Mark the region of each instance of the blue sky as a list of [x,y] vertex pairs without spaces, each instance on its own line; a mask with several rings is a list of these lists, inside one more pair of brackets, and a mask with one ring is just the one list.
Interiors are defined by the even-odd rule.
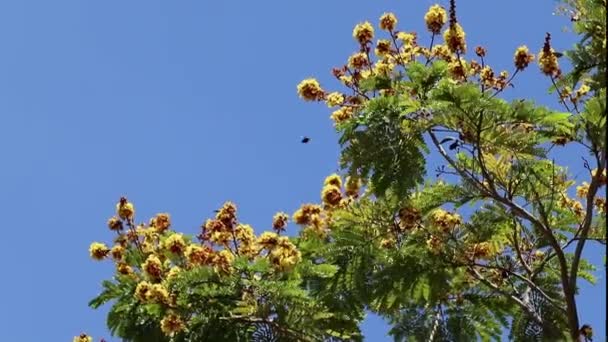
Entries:
[[[91,262],[86,251],[91,241],[110,241],[105,224],[121,194],[134,201],[140,221],[160,212],[170,212],[176,229],[192,233],[225,199],[237,202],[241,220],[253,225],[258,231],[269,228],[272,216],[277,211],[293,212],[302,202],[318,201],[322,178],[336,170],[339,150],[327,107],[300,102],[294,88],[301,79],[315,75],[328,89],[337,87],[330,74],[331,67],[342,64],[356,46],[350,35],[357,21],[376,20],[385,10],[397,13],[401,30],[423,32],[423,16],[432,1],[190,1],[66,1],[0,1],[0,157],[0,206],[3,219],[2,246],[3,276],[0,285],[0,339],[4,341],[68,341],[82,331],[112,341],[105,327],[105,310],[89,310],[86,302],[98,293],[100,281],[111,276],[111,264]],[[511,68],[511,54],[520,43],[540,50],[545,32],[552,32],[557,50],[571,46],[574,36],[560,33],[568,20],[551,15],[556,3],[551,0],[502,1],[461,1],[457,10],[471,49],[480,43],[488,48],[488,62],[498,68]],[[605,271],[595,289],[583,284],[580,299],[582,321],[592,323],[598,336],[605,336]],[[539,77],[535,66],[519,78],[509,97],[534,96],[538,101],[556,107],[556,101],[547,94],[548,81]],[[384,341],[388,327],[373,316],[362,325],[369,341]],[[558,157],[581,164],[578,153],[566,151]],[[601,248],[593,248],[588,255],[601,263]],[[298,142],[303,134],[313,139],[307,146]]]

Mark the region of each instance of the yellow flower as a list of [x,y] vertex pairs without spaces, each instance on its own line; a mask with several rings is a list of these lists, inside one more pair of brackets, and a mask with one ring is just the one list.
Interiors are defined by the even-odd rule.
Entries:
[[231,269],[232,269],[231,266],[234,261],[235,258],[233,254],[228,250],[224,249],[215,255],[214,262],[215,266],[221,271],[225,273],[230,273]]
[[446,61],[449,62],[452,60],[452,55],[448,47],[447,46],[442,44],[434,45],[431,51],[431,55],[438,58]]
[[349,86],[353,84],[353,80],[352,76],[347,75],[343,75],[339,77],[339,79],[344,85]]
[[135,210],[133,204],[127,201],[126,197],[121,197],[120,201],[118,202],[116,206],[117,215],[122,219],[133,219],[135,212]]
[[576,90],[576,98],[579,99],[586,95],[591,89],[590,88],[587,84],[582,84],[579,89]]
[[558,60],[554,53],[554,51],[551,47],[548,52],[541,50],[538,55],[538,60],[539,66],[541,70],[545,75],[552,76],[556,76],[559,72],[559,65]]
[[90,245],[89,251],[91,258],[95,259],[96,260],[101,260],[105,258],[108,254],[110,251],[108,247],[105,244],[101,243],[95,242]]
[[160,260],[156,255],[153,254],[149,256],[141,267],[141,268],[151,279],[158,280],[162,277],[162,264]]
[[587,182],[583,182],[581,185],[576,188],[576,191],[577,197],[582,198],[586,198],[588,193],[589,187],[590,186]]
[[173,234],[166,239],[163,244],[164,248],[168,250],[172,253],[177,255],[181,255],[184,251],[186,246],[186,242],[185,242],[182,234],[178,234],[176,233],[177,234]]
[[333,185],[339,188],[343,187],[342,186],[342,180],[340,176],[337,174],[335,173],[325,178],[324,183],[324,185]]
[[194,265],[204,265],[208,263],[213,257],[213,252],[210,248],[206,246],[202,246],[191,244],[186,248],[185,255],[189,262]]
[[368,66],[369,62],[366,54],[362,52],[359,52],[354,54],[349,57],[348,64],[351,68],[358,69],[363,69],[363,68]]
[[390,32],[394,30],[396,25],[398,21],[396,17],[393,13],[384,13],[380,18],[380,22],[379,27],[383,30],[389,31]]
[[111,254],[113,259],[117,261],[123,260],[125,249],[123,246],[119,245],[114,245],[111,250],[110,253]]
[[137,284],[134,295],[139,301],[143,303],[147,303],[148,301],[149,292],[150,292],[152,288],[152,284],[146,281],[142,281]]
[[458,214],[454,213],[455,214],[449,213],[442,209],[436,209],[432,214],[431,218],[434,224],[440,228],[444,232],[448,232],[454,229],[458,225],[462,223],[462,219]]
[[278,243],[279,237],[276,233],[272,232],[264,232],[258,237],[257,242],[257,243],[261,248],[272,249]]
[[107,224],[110,230],[119,231],[123,229],[122,223],[119,218],[114,216],[115,217],[111,217],[108,221]]
[[312,78],[310,78],[302,81],[297,87],[298,95],[303,99],[307,101],[321,101],[324,97],[324,92],[317,80]]
[[344,122],[353,117],[353,112],[354,112],[352,107],[343,107],[333,112],[330,117],[334,122],[335,124],[339,124]]
[[465,60],[461,58],[460,60],[455,59],[451,61],[448,65],[448,70],[451,76],[456,80],[465,80],[468,73],[467,70],[467,64]]
[[168,291],[163,285],[159,284],[153,284],[149,290],[146,294],[147,299],[149,302],[161,304],[163,303],[167,304],[169,301],[169,293]]
[[416,42],[416,33],[400,32],[398,33],[397,34],[397,38],[403,43],[406,48],[411,48],[417,45]]
[[323,187],[321,195],[323,202],[327,205],[331,206],[335,206],[339,204],[342,197],[341,198],[341,193],[340,188],[334,185],[330,184],[328,184]]
[[73,342],[93,342],[93,341],[92,337],[84,333],[83,333],[78,336],[76,336],[73,338]]
[[522,70],[526,68],[534,59],[535,58],[533,54],[530,54],[527,46],[524,45],[517,48],[515,53],[514,56],[514,63],[517,69],[518,70]]
[[490,86],[493,84],[494,78],[494,72],[491,67],[487,66],[486,66],[481,70],[480,75],[480,79],[485,85]]
[[338,92],[333,92],[327,95],[326,103],[329,108],[334,107],[341,105],[344,101],[344,95]]
[[152,220],[150,224],[150,226],[155,228],[155,229],[158,233],[162,233],[168,229],[169,229],[171,223],[170,219],[170,215],[166,213],[158,213]]
[[131,266],[125,263],[121,262],[117,264],[117,272],[123,275],[128,275],[133,273],[133,270]]
[[427,28],[430,32],[434,34],[438,34],[447,21],[447,14],[444,8],[437,4],[431,6],[427,12],[424,17]]
[[283,212],[278,212],[280,213],[275,214],[273,218],[273,223],[272,223],[274,231],[280,232],[285,230],[287,223],[289,219],[289,215]]
[[374,31],[373,27],[370,23],[366,21],[367,22],[360,23],[356,25],[353,31],[353,38],[355,38],[361,45],[366,44],[372,40],[374,36]]
[[381,39],[380,41],[379,39],[376,45],[375,52],[377,56],[382,57],[386,56],[387,54],[391,52],[391,43],[390,41],[385,39]]
[[466,48],[465,33],[459,23],[455,23],[454,25],[449,27],[444,33],[443,36],[446,44],[452,53],[459,53],[461,54],[466,52]]
[[161,321],[161,331],[167,336],[172,336],[176,333],[182,331],[185,327],[185,325],[180,317],[174,314],[165,315]]
[[374,71],[377,75],[388,76],[389,76],[394,69],[395,65],[386,60],[382,60],[377,63],[376,63],[374,67]]
[[431,236],[426,242],[427,246],[432,254],[438,255],[440,252],[441,242],[442,244],[441,240],[434,236]]
[[301,208],[296,211],[293,216],[293,219],[296,224],[304,225],[310,223],[311,215],[317,215],[321,213],[321,207],[317,205],[313,204],[304,204]]

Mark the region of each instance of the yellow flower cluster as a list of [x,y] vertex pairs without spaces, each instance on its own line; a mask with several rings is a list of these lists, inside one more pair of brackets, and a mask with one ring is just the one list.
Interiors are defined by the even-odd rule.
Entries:
[[460,24],[456,23],[450,26],[444,33],[443,36],[445,43],[451,52],[458,53],[462,54],[466,52],[466,48],[465,33]]
[[467,246],[465,253],[466,257],[470,260],[481,259],[486,259],[490,258],[496,254],[492,247],[490,243],[486,242],[480,242],[482,243],[477,243]]
[[582,198],[586,198],[589,190],[590,184],[586,182],[583,182],[581,185],[576,188],[576,193],[577,197]]
[[434,34],[438,34],[447,21],[447,14],[445,9],[439,5],[436,4],[431,6],[425,15],[424,18],[428,31]]
[[[252,227],[238,222],[236,206],[230,202],[225,203],[214,218],[206,221],[199,236],[201,243],[194,243],[182,234],[169,230],[171,224],[169,214],[159,214],[149,221],[148,225],[142,224],[135,226],[133,222],[134,205],[122,197],[116,207],[117,215],[108,221],[108,227],[118,233],[114,246],[110,249],[103,243],[95,242],[90,245],[89,254],[94,260],[101,260],[111,256],[116,266],[116,271],[119,276],[128,276],[137,282],[133,295],[141,304],[158,304],[173,310],[177,305],[177,297],[169,291],[171,283],[183,272],[202,266],[212,267],[218,275],[225,276],[234,274],[234,262],[237,255],[246,257],[252,261],[256,258],[269,258],[276,272],[286,272],[292,270],[301,259],[301,255],[294,244],[286,237],[280,237],[274,233],[266,233],[257,238]],[[181,317],[170,311],[160,322],[162,332],[169,336],[185,329],[185,324]],[[277,213],[273,218],[273,228],[277,231],[285,230],[289,216],[284,213]],[[135,263],[136,258],[126,258],[131,252],[145,260],[140,264]],[[79,342],[90,342],[84,334],[74,339]],[[316,222],[316,218],[311,218],[310,222]],[[265,255],[260,254],[265,250]],[[320,207],[317,214],[321,212]]]
[[380,21],[379,25],[382,30],[385,30],[390,32],[394,30],[398,21],[396,17],[393,13],[385,13],[380,17]]
[[161,321],[161,330],[166,336],[171,336],[181,331],[186,327],[182,319],[176,314],[170,313],[164,317]]
[[526,68],[534,59],[535,58],[533,54],[529,53],[528,47],[524,45],[517,48],[515,53],[514,56],[514,63],[517,70],[522,70]]
[[374,36],[374,29],[372,25],[368,22],[366,21],[367,22],[360,23],[356,25],[353,31],[353,37],[357,41],[362,45],[364,45],[372,41],[372,40]]
[[558,60],[554,50],[550,44],[551,37],[549,33],[546,34],[545,42],[543,48],[538,55],[538,60],[539,66],[541,70],[545,75],[553,77],[558,76],[561,72],[559,68]]
[[352,107],[343,107],[333,112],[330,117],[334,122],[337,125],[345,122],[353,117],[354,113],[354,111]]
[[445,233],[450,232],[458,225],[462,224],[462,220],[460,216],[456,213],[450,213],[442,209],[436,209],[431,215],[432,223]]
[[421,216],[420,212],[417,208],[411,207],[405,207],[400,209],[398,213],[399,221],[399,225],[400,229],[404,231],[408,231],[420,226],[421,222]]
[[345,99],[343,94],[339,92],[333,92],[327,95],[326,103],[328,107],[335,107],[340,105],[343,104]]
[[73,338],[73,342],[91,342],[93,341],[92,337],[84,333],[83,333],[78,336],[76,336]]
[[90,245],[89,250],[90,255],[93,259],[98,260],[103,260],[110,252],[110,250],[105,244],[101,243],[95,242]]
[[325,94],[319,83],[316,79],[310,78],[302,81],[297,87],[298,95],[303,99],[307,101],[319,101],[324,98]]

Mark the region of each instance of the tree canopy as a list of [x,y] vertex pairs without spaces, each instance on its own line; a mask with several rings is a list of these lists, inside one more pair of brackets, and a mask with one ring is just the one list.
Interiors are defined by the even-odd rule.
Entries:
[[[422,42],[424,35],[400,30],[396,14],[382,14],[376,28],[369,22],[357,23],[352,34],[358,48],[345,65],[331,70],[344,89],[327,92],[316,79],[304,79],[296,88],[302,100],[327,103],[340,139],[342,172],[325,178],[318,203],[306,203],[292,215],[277,213],[273,219],[273,230],[256,235],[252,227],[238,219],[236,204],[228,202],[203,224],[197,237],[173,231],[169,214],[161,213],[142,224],[136,219],[134,204],[122,197],[107,225],[114,235],[112,246],[97,242],[90,245],[90,255],[95,260],[110,259],[116,264],[116,275],[102,283],[102,293],[88,303],[93,309],[110,302],[107,325],[112,334],[126,341],[362,341],[359,325],[368,310],[383,316],[391,325],[390,333],[396,341],[445,341],[500,340],[505,328],[513,341],[546,340],[591,340],[593,328],[581,322],[576,297],[580,279],[593,283],[593,265],[582,256],[587,243],[606,243],[606,138],[606,0],[564,0],[559,12],[568,15],[580,40],[571,50],[560,53],[552,48],[553,35],[540,36],[537,50],[522,45],[514,52],[511,72],[492,68],[484,46],[469,47],[452,0],[448,9],[433,4],[424,17],[430,43]],[[539,105],[531,98],[507,100],[502,96],[524,71],[548,78],[561,107],[555,109]],[[577,182],[565,165],[559,165],[552,155],[575,145],[585,148],[586,181]],[[427,170],[427,157],[434,152],[444,162],[437,170]],[[301,228],[296,236],[285,235],[289,219]],[[562,71],[559,58],[567,58],[573,67]],[[92,342],[90,335],[75,336],[74,342]],[[434,171],[438,177],[424,177]]]

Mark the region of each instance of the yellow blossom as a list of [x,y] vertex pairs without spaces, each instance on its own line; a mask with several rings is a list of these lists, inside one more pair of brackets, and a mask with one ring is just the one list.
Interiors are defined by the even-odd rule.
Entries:
[[383,239],[380,241],[380,245],[382,248],[389,249],[395,247],[395,245],[396,241],[392,238],[387,238],[389,239]]
[[304,225],[309,223],[312,215],[317,215],[321,213],[321,207],[317,205],[313,204],[305,204],[294,213],[293,217],[294,223]]
[[76,336],[73,338],[73,342],[93,342],[93,341],[92,337],[84,333],[83,333],[78,336]]
[[185,256],[191,264],[196,265],[204,265],[208,263],[212,259],[213,255],[213,251],[209,247],[192,244],[186,247]]
[[185,327],[185,325],[180,317],[174,314],[165,315],[161,321],[161,331],[167,336],[172,336],[176,333],[182,331]]
[[289,215],[283,212],[278,212],[280,213],[275,214],[273,218],[273,223],[272,223],[274,231],[280,232],[285,230],[287,223],[289,219]]
[[576,98],[579,99],[586,95],[590,90],[590,87],[586,84],[582,84],[576,91]]
[[374,31],[373,27],[370,23],[366,21],[367,22],[360,23],[356,25],[353,31],[353,38],[354,38],[361,44],[366,44],[372,40],[374,36]]
[[122,219],[133,219],[135,212],[135,210],[133,204],[127,201],[126,197],[122,197],[119,202],[116,206],[117,215]]
[[586,182],[583,182],[581,185],[576,188],[576,193],[577,197],[582,198],[586,198],[589,188],[590,185]]
[[460,24],[456,23],[451,26],[445,31],[443,35],[446,46],[447,45],[451,52],[455,53],[459,53],[461,54],[466,52],[466,48],[465,33]]
[[128,275],[133,273],[133,270],[131,266],[125,263],[121,262],[120,262],[116,265],[117,271],[117,272],[123,275]]
[[397,39],[398,39],[403,43],[406,48],[410,48],[416,46],[416,33],[403,32],[399,32],[398,34],[397,32]]
[[264,232],[258,237],[257,242],[257,244],[262,248],[271,249],[278,243],[279,237],[276,233],[272,232]]
[[534,59],[535,58],[533,54],[530,54],[527,46],[524,45],[517,48],[515,53],[514,56],[514,63],[517,69],[518,70],[522,70],[526,68]]
[[339,124],[344,122],[352,118],[354,112],[352,107],[343,107],[333,112],[330,117],[333,120],[335,124]]
[[173,234],[166,239],[163,244],[164,248],[172,253],[176,255],[181,255],[184,251],[186,246],[186,242],[184,241],[183,234],[179,234],[175,233],[177,234]]
[[436,4],[431,6],[425,15],[424,18],[427,28],[430,32],[434,34],[438,34],[447,21],[447,14],[444,8]]
[[322,100],[324,96],[324,92],[317,80],[312,78],[310,78],[302,81],[297,87],[298,93],[301,98],[307,101],[318,101]]
[[170,217],[170,215],[166,213],[158,213],[151,221],[150,226],[154,228],[158,233],[162,233],[167,230],[168,230],[171,224]]
[[339,188],[343,187],[342,186],[342,180],[340,176],[336,173],[335,173],[325,178],[324,183],[324,185],[333,185]]
[[490,86],[493,84],[494,76],[494,72],[491,67],[487,66],[486,66],[481,70],[480,75],[480,79],[485,85]]
[[326,99],[326,103],[329,108],[334,107],[341,105],[344,101],[344,95],[338,92],[333,92],[329,94],[328,94]]
[[101,260],[105,258],[108,254],[110,251],[108,247],[105,244],[101,243],[95,242],[90,245],[89,251],[91,258],[95,259],[96,260]]
[[162,264],[158,256],[153,254],[149,255],[143,265],[142,263],[141,269],[152,279],[157,280],[162,277]]
[[114,216],[115,217],[112,217],[108,220],[107,224],[110,230],[119,231],[123,229],[122,223],[119,218]]
[[146,295],[148,302],[161,304],[165,302],[165,304],[169,302],[169,293],[168,291],[163,285],[159,284],[153,284],[150,288]]
[[152,289],[152,284],[146,281],[142,281],[137,284],[134,295],[139,301],[143,303],[147,303],[150,290]]
[[122,260],[124,256],[125,248],[122,246],[118,244],[113,246],[110,252],[111,255],[114,260],[118,261]]
[[376,43],[375,53],[377,56],[382,57],[386,56],[391,50],[391,43],[390,41],[385,39],[380,39],[382,40],[378,40],[377,45]]
[[389,31],[390,32],[394,30],[396,25],[398,21],[396,17],[393,13],[384,13],[380,18],[380,22],[379,27],[383,30]]
[[335,206],[339,204],[341,199],[341,193],[340,188],[334,185],[330,184],[328,184],[323,187],[321,195],[323,202],[327,205],[331,206]]
[[392,72],[394,69],[395,65],[387,60],[385,59],[386,60],[382,60],[375,64],[374,68],[373,69],[375,74],[385,76],[389,76]]
[[363,68],[368,66],[369,65],[369,61],[366,54],[362,52],[357,52],[349,57],[348,63],[349,67],[356,69],[363,69]]

